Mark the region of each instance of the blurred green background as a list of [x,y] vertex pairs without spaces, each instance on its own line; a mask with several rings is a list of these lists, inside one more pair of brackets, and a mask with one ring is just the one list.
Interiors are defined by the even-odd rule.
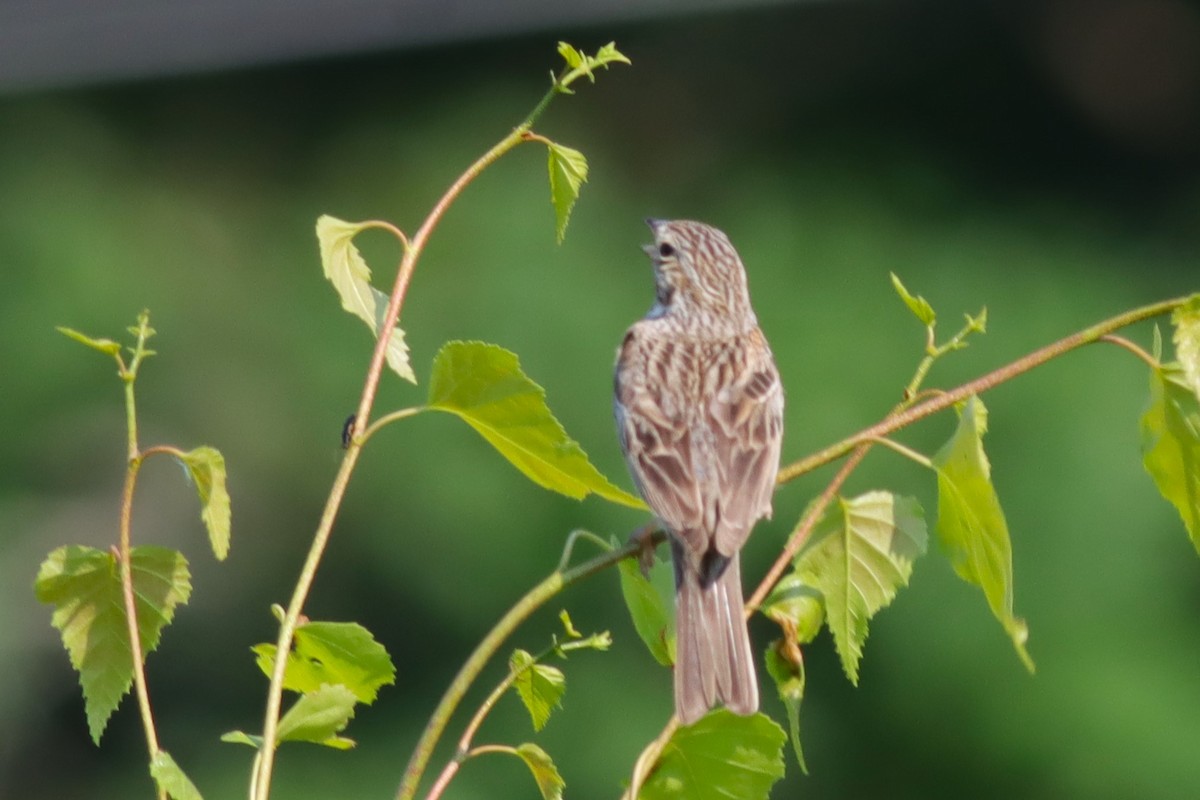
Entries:
[[[989,333],[935,369],[932,384],[951,387],[1083,326],[1137,305],[1199,289],[1200,16],[1190,3],[808,4],[675,18],[279,67],[0,97],[0,405],[0,664],[0,798],[150,797],[136,705],[122,705],[98,749],[89,743],[77,681],[31,585],[41,559],[58,544],[114,542],[124,453],[121,395],[111,362],[53,333],[55,324],[115,337],[146,307],[159,334],[139,384],[142,443],[213,444],[227,456],[233,505],[233,553],[219,566],[207,551],[192,491],[166,461],[149,463],[135,499],[134,540],[181,547],[192,562],[194,593],[148,664],[162,742],[210,798],[244,796],[251,751],[216,741],[224,730],[260,728],[265,687],[248,647],[276,635],[269,604],[287,600],[340,456],[340,427],[356,403],[372,340],[321,277],[313,226],[318,215],[389,219],[410,232],[458,172],[520,120],[543,93],[558,38],[590,50],[612,39],[634,61],[555,103],[538,130],[589,155],[591,175],[562,246],[555,245],[542,148],[522,147],[479,179],[447,215],[420,264],[402,318],[419,378],[447,338],[482,338],[516,351],[561,420],[606,475],[629,486],[610,422],[611,358],[624,329],[652,303],[643,216],[700,218],[726,230],[746,260],[761,322],[773,344],[788,391],[784,460],[793,460],[875,421],[894,404],[921,354],[922,331],[889,287],[889,270],[935,304],[950,334],[962,313],[989,308]],[[1146,368],[1116,348],[1092,347],[988,394],[992,471],[1014,538],[1017,612],[1028,620],[1037,676],[1026,674],[978,592],[959,582],[936,551],[917,563],[911,586],[873,622],[857,690],[843,678],[827,634],[810,647],[802,726],[811,777],[790,764],[775,797],[1194,797],[1200,788],[1200,563],[1177,516],[1141,469],[1137,423],[1146,398]],[[538,490],[456,419],[428,414],[399,424],[373,440],[355,477],[307,610],[310,618],[361,621],[392,652],[399,679],[347,729],[360,745],[348,754],[295,744],[280,751],[277,798],[390,797],[425,718],[466,655],[509,604],[553,567],[572,528],[624,539],[645,518],[595,499],[578,503]],[[582,631],[612,630],[614,650],[570,659],[564,708],[536,738],[515,699],[498,706],[479,741],[537,741],[556,758],[571,798],[612,798],[671,709],[670,679],[637,642],[611,572],[572,589],[510,643],[540,650],[565,606]],[[745,573],[755,583],[829,470],[788,485],[748,546]],[[932,476],[881,450],[853,476],[847,492],[894,488],[935,509]],[[536,796],[519,761],[473,760],[451,786],[454,798]],[[381,233],[360,240],[381,286],[390,285],[396,249]],[[932,453],[953,429],[947,416],[905,432],[904,442]],[[424,389],[386,378],[379,410],[420,403]],[[751,630],[761,647],[775,634],[759,619]],[[782,721],[782,710],[764,683],[765,710]],[[505,669],[494,664],[475,702]],[[1130,333],[1148,347],[1149,326]]]

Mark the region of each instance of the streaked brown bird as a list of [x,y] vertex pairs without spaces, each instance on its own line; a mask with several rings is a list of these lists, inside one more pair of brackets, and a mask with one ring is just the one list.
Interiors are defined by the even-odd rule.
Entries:
[[779,463],[782,428],[783,393],[773,356],[752,310],[743,263],[724,233],[701,222],[649,220],[655,243],[644,247],[655,269],[656,302],[647,315],[628,330],[618,352],[615,374],[615,414],[620,442],[637,487],[670,536],[676,583],[677,652],[674,677],[676,713],[683,725],[693,723],[718,703],[743,716],[758,709],[758,688],[743,607],[739,553],[757,520],[771,514],[771,501]]

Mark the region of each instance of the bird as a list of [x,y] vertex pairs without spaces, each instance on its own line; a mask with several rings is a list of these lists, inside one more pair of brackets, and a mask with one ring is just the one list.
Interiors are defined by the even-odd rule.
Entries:
[[681,724],[691,725],[719,704],[742,716],[758,710],[758,687],[744,609],[740,572],[740,552],[757,520],[770,516],[782,440],[784,395],[774,357],[752,309],[744,265],[725,233],[700,221],[647,219],[655,242],[643,247],[653,266],[655,301],[648,314],[628,329],[618,350],[614,375],[614,412],[619,441],[635,485],[668,536],[674,565],[676,618],[675,713]]

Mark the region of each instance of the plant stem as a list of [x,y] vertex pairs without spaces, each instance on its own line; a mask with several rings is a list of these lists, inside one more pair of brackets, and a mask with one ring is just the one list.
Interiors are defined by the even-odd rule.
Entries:
[[1057,341],[965,384],[917,404],[899,413],[890,415],[879,422],[818,452],[790,464],[780,470],[776,483],[783,484],[840,458],[862,444],[888,435],[917,421],[932,415],[970,397],[988,390],[1082,346],[1099,341],[1119,329],[1171,311],[1188,299],[1183,297],[1143,306],[1110,318]]
[[[134,684],[150,761],[160,752],[144,667],[144,655],[140,640],[132,570],[131,524],[133,499],[142,459],[138,452],[135,391],[134,385],[139,358],[136,354],[131,369],[123,372],[127,430],[127,469],[121,500],[117,557],[119,561],[123,600],[130,645]],[[156,786],[158,800],[166,800],[166,792]],[[140,337],[138,350],[139,354],[145,337]]]
[[502,139],[463,172],[436,203],[412,239],[400,238],[405,246],[385,316],[377,332],[377,342],[370,361],[348,446],[291,600],[286,611],[277,642],[276,661],[269,686],[263,732],[262,756],[252,786],[254,800],[265,800],[269,797],[287,654],[290,650],[296,626],[332,530],[332,526],[359,455],[382,373],[390,331],[396,326],[411,278],[419,258],[430,236],[450,206],[470,183],[499,158],[523,142],[534,117],[542,111],[557,92],[553,88],[525,121]]
[[257,762],[257,773],[252,778],[252,800],[265,800],[269,795],[278,725],[282,700],[283,681],[288,655],[303,606],[309,592],[356,462],[361,451],[361,444],[352,442],[345,452],[339,471],[336,476],[311,545],[280,627],[274,666],[268,691],[263,733],[263,742]]
[[933,464],[931,459],[921,453],[887,437],[877,437],[870,440],[874,443],[886,447],[916,463],[928,469],[933,469]]
[[497,623],[471,654],[451,683],[429,720],[413,752],[396,795],[397,800],[411,800],[416,794],[420,780],[433,754],[433,750],[466,692],[504,642],[524,620],[568,586],[639,552],[642,545],[637,541],[605,553],[570,569],[557,569],[522,597]]

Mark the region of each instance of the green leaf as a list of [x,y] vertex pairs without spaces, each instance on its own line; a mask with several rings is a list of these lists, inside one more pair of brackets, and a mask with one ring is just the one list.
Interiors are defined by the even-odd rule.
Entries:
[[[936,314],[929,303],[921,296],[914,296],[909,292],[895,273],[890,273],[893,286],[896,292],[914,315],[927,327],[932,327],[936,321]],[[968,317],[969,323],[972,318]]]
[[[373,223],[349,223],[324,214],[318,220],[316,227],[324,273],[340,296],[343,308],[363,320],[378,338],[390,297],[369,284],[371,273],[360,253],[353,243],[353,238],[363,230],[373,227]],[[413,383],[417,382],[409,361],[409,353],[402,330],[397,326],[389,334],[386,356],[389,367],[401,377]]]
[[200,792],[173,759],[168,752],[159,750],[155,755],[150,764],[150,773],[159,789],[167,794],[173,800],[203,800]]
[[244,744],[256,749],[261,749],[263,741],[261,736],[248,734],[239,730],[224,733],[219,739],[224,742]]
[[92,338],[73,329],[61,326],[56,326],[56,330],[66,336],[88,347],[109,355],[116,355],[120,353],[121,345],[117,342],[113,340],[105,338],[101,339]]
[[811,543],[796,557],[795,568],[803,583],[821,592],[825,602],[826,623],[831,632],[845,672],[852,683],[857,685],[859,664],[871,617],[890,603],[899,588],[907,585],[914,559],[926,551],[927,534],[922,511],[916,499],[896,496],[888,492],[874,491],[850,500],[837,498],[814,528]]
[[[343,686],[353,693],[358,702],[372,704],[380,687],[395,683],[395,668],[385,648],[375,640],[369,631],[356,623],[308,622],[296,628],[292,650],[289,654],[283,684],[284,689],[304,693],[314,692],[324,684]],[[268,678],[273,674],[277,645],[264,643],[251,648],[258,655],[257,664]]]
[[[767,649],[765,660],[767,671],[774,681],[780,698],[784,705],[789,724],[789,735],[798,764],[802,772],[807,775],[808,770],[801,743],[799,726],[800,722],[800,710],[805,688],[805,671],[802,658],[790,659],[783,656],[781,649],[785,644],[784,640],[777,640]],[[797,647],[795,654],[800,655]]]
[[1011,546],[1007,524],[990,477],[990,466],[983,449],[982,438],[987,429],[987,410],[978,396],[971,396],[961,408],[958,427],[951,438],[932,459],[938,478],[938,532],[941,543],[957,573],[962,579],[981,588],[992,612],[1005,629],[1025,667],[1032,672],[1035,666],[1026,649],[1028,630],[1026,623],[1013,613],[1013,578]]
[[622,594],[636,631],[656,661],[664,666],[672,666],[675,660],[674,587],[672,566],[656,558],[650,572],[650,578],[643,576],[636,556],[621,561],[618,565]]
[[730,800],[766,800],[772,785],[785,775],[782,748],[786,738],[784,731],[771,719],[760,713],[743,718],[723,709],[709,713],[694,724],[677,729],[663,750],[657,766],[642,786],[639,796],[642,800]]
[[521,371],[516,355],[495,345],[458,341],[445,344],[435,358],[430,382],[429,407],[457,415],[477,431],[511,463],[538,485],[576,499],[595,493],[610,501],[638,509],[646,509],[642,501],[612,484],[591,464],[581,447],[569,437],[547,407],[544,391]]
[[560,621],[563,626],[565,635],[570,639],[579,639],[583,638],[583,634],[579,632],[573,623],[566,609],[561,609],[559,616]]
[[559,41],[557,50],[564,59],[568,68],[573,69],[580,67],[584,64],[584,57],[578,50],[568,43]]
[[[98,744],[108,719],[130,687],[133,679],[132,652],[124,605],[119,566],[114,555],[91,547],[65,546],[52,551],[41,566],[34,585],[38,601],[54,605],[52,624],[59,632],[72,664],[80,676],[90,733],[94,742]],[[153,546],[140,546],[131,550],[131,570],[139,635],[143,659],[157,647],[162,629],[172,620],[177,605],[187,602],[191,587],[186,559],[177,551]]]
[[290,741],[302,741],[320,744],[337,749],[347,749],[354,746],[353,740],[337,736],[346,726],[354,714],[355,696],[347,687],[339,685],[324,685],[315,691],[304,694],[279,721],[277,738],[279,742]]
[[548,142],[548,169],[552,203],[556,214],[556,240],[561,244],[565,237],[565,233],[573,207],[580,194],[582,184],[587,181],[588,169],[587,160],[581,152],[554,142]]
[[231,520],[230,501],[227,490],[225,462],[221,453],[213,447],[203,446],[184,454],[181,459],[196,489],[201,505],[201,518],[207,529],[214,554],[219,561],[227,557],[230,545]]
[[601,66],[605,67],[612,63],[623,63],[628,65],[632,63],[629,58],[619,51],[617,49],[614,41],[605,45],[598,50],[595,56],[590,59],[592,67]]
[[531,743],[525,743],[515,748],[514,752],[524,761],[531,771],[544,800],[562,800],[565,783],[549,755],[540,747]]
[[789,629],[797,644],[804,644],[814,640],[825,620],[825,599],[820,591],[808,585],[800,575],[793,571],[783,577],[776,585],[768,596],[763,607],[763,612],[766,616]]
[[1200,293],[1189,298],[1187,302],[1176,308],[1172,315],[1172,322],[1175,327],[1173,338],[1177,356],[1187,383],[1194,395],[1200,400]]
[[521,700],[529,712],[535,731],[539,731],[545,726],[554,707],[561,707],[561,698],[565,690],[565,676],[557,668],[537,663],[531,654],[519,649],[514,651],[509,663],[510,672],[515,676],[513,684]]
[[1189,533],[1196,550],[1200,554],[1200,401],[1193,392],[1182,369],[1172,364],[1151,371],[1149,405],[1141,420],[1143,463],[1163,497],[1176,507]]

